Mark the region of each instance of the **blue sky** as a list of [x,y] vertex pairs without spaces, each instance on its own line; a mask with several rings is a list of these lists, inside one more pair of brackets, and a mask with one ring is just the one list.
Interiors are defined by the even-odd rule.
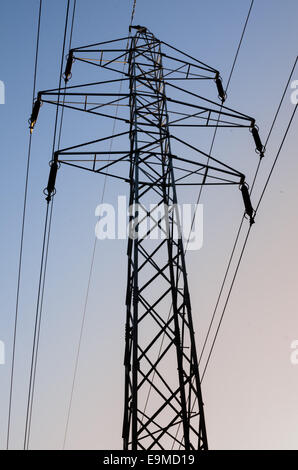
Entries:
[[[298,367],[290,363],[290,343],[298,337],[297,294],[297,172],[296,117],[257,218],[235,287],[203,385],[210,448],[297,448],[297,419]],[[102,191],[103,179],[63,168],[58,177],[43,318],[31,441],[32,448],[61,448],[89,267],[94,239],[95,211]],[[5,105],[0,105],[2,178],[1,191],[3,228],[1,232],[1,300],[0,339],[5,341],[7,362],[0,370],[1,387],[0,394],[0,446],[4,448],[20,230],[31,104],[38,2],[16,0],[3,4],[1,18],[1,79],[6,87]],[[67,448],[121,448],[121,431],[123,387],[124,297],[126,278],[126,242],[120,240],[98,243],[67,443]],[[256,118],[262,137],[267,135],[284,86],[297,53],[297,24],[298,5],[296,1],[256,0],[250,19],[229,90],[227,105]],[[137,0],[135,23],[145,25],[159,38],[219,69],[226,84],[250,1],[219,1]],[[13,406],[11,446],[17,448],[22,445],[30,357],[45,207],[42,191],[47,182],[55,113],[43,105],[33,137],[17,349],[16,375]],[[204,191],[204,248],[187,256],[193,310],[199,351],[205,334],[243,208],[240,191]],[[78,46],[126,36],[133,2],[124,0],[78,0],[72,44]],[[37,77],[37,91],[58,86],[66,1],[44,0],[41,24],[40,50]],[[244,172],[250,181],[257,162],[250,133],[242,131],[234,133],[220,131],[214,147],[214,155]],[[269,144],[256,188],[256,196],[260,193],[293,108],[289,89],[275,129]],[[62,142],[63,146],[79,138],[79,134],[98,137],[111,133],[111,123],[96,122],[90,127],[80,129],[80,122],[67,116]],[[119,193],[125,195],[127,188],[109,182],[105,194],[105,201],[112,204]],[[202,148],[209,148],[211,133],[202,131],[195,137]],[[185,197],[189,200],[196,200],[197,195],[194,190]],[[73,80],[89,79],[89,75],[75,77],[75,68]]]

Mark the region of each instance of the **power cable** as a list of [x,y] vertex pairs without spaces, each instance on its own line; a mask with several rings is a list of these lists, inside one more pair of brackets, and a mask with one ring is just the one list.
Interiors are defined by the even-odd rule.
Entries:
[[[46,270],[47,263],[49,250],[50,234],[50,230],[52,223],[53,208],[54,200],[54,196],[51,199],[51,204],[49,224],[49,229],[47,237],[46,249],[45,262],[45,270],[43,276],[43,280],[40,307],[41,312],[43,307],[44,294],[45,290]],[[59,130],[58,141],[57,147],[60,148],[61,137],[62,135],[62,130],[64,114],[64,110],[63,106],[65,102],[66,94],[63,95],[62,107]],[[32,389],[32,396],[34,395],[35,383],[37,364],[38,354],[38,350],[39,340],[38,343],[35,356],[34,369],[33,377],[34,377]],[[71,29],[69,41],[69,49],[71,49],[72,38],[74,21],[75,15],[76,4],[76,0],[74,0],[73,12],[72,16]],[[33,404],[33,400],[31,400],[30,411],[29,429],[29,433],[30,433],[32,413]],[[39,316],[38,329],[38,333],[37,335],[39,339],[40,334],[41,324],[41,313]],[[67,83],[63,89],[65,92],[67,88]],[[60,94],[60,87],[59,92]]]
[[261,202],[264,196],[265,192],[267,188],[273,172],[279,157],[284,144],[286,138],[293,120],[296,113],[298,104],[296,104],[292,114],[290,120],[283,138],[280,146],[278,150],[277,154],[275,158],[269,174],[262,192],[257,205],[256,208],[256,213],[258,210]]
[[[19,302],[21,282],[21,277],[23,254],[24,235],[26,215],[27,201],[28,190],[29,174],[31,157],[32,135],[31,132],[29,136],[28,152],[26,170],[24,194],[23,210],[22,219],[21,232],[20,245],[17,282],[16,301],[14,324],[11,371],[10,378],[9,403],[8,408],[7,438],[6,439],[6,448],[8,451],[9,447],[11,420],[12,403],[13,393],[14,375],[15,363],[16,343],[17,335],[18,317],[19,309]],[[36,88],[37,71],[39,47],[42,4],[42,0],[39,1],[39,7],[37,33],[35,59],[33,83],[32,104],[33,107]]]
[[[235,281],[243,256],[247,243],[248,238],[251,230],[251,226],[250,226],[247,233],[241,252],[236,268],[223,310],[211,347],[204,369],[202,374],[201,383],[203,379],[211,357],[218,334],[231,294]],[[287,127],[276,156],[266,181],[255,211],[257,213],[259,207],[264,195],[267,188],[273,172],[283,147],[290,128],[295,115],[297,110],[298,104],[296,104]]]
[[[241,47],[246,30],[251,13],[254,4],[254,0],[251,0],[250,6],[248,11],[244,25],[239,42],[237,48],[233,62],[225,90],[225,95],[227,95],[231,80],[236,64]],[[209,152],[209,155],[211,155],[214,145],[217,133],[223,105],[223,103],[220,108],[215,129],[213,135]],[[190,236],[193,226],[196,215],[196,208],[193,216],[191,225],[190,232],[188,239],[186,243],[185,253],[187,252],[187,248],[189,243]],[[199,194],[197,199],[196,206],[197,207],[200,201],[203,188],[203,184],[200,188]],[[207,165],[209,164],[210,158],[209,156],[207,160]]]
[[[240,254],[232,280],[225,303],[223,309],[207,359],[201,378],[201,382],[202,384],[215,344],[223,319],[235,282],[243,257],[252,226],[250,225],[247,232]],[[205,349],[207,341],[215,315],[228,273],[240,234],[243,223],[245,217],[243,216],[239,227],[227,268],[213,314],[208,330],[199,362],[200,363],[204,349]],[[296,105],[288,125],[270,172],[265,184],[263,191],[255,211],[256,214],[265,191],[267,187],[273,171],[283,146],[290,127],[297,109],[297,105]],[[267,145],[278,116],[280,109],[297,62],[297,57],[296,59],[280,101],[267,137],[265,146]],[[250,192],[251,193],[253,189],[260,166],[261,158],[260,158],[259,162]],[[191,408],[191,412],[193,409],[195,404],[195,400]]]
[[[255,0],[252,0],[249,9],[241,35],[231,69],[225,91],[226,94],[230,84],[230,83],[235,67],[243,40],[252,9]],[[210,148],[209,155],[211,154],[214,144],[219,123],[221,112],[223,107],[221,106],[213,136]],[[192,230],[196,214],[196,210],[192,219],[190,231],[184,252],[186,255],[187,248],[190,238],[191,230]],[[144,408],[144,414],[146,410],[151,392],[152,388],[152,384],[150,384],[145,403]],[[160,357],[164,342],[165,334],[163,334],[158,354],[158,358]],[[201,197],[203,186],[201,186],[197,200],[197,207],[199,203]],[[169,318],[173,307],[172,304],[168,316],[168,320]],[[155,376],[155,372],[153,372],[152,383],[153,383]],[[207,166],[210,159],[208,157]],[[180,277],[180,272],[178,276]]]
[[[78,370],[81,347],[86,318],[87,308],[89,298],[91,283],[94,267],[95,258],[97,243],[97,238],[95,237],[92,250],[90,266],[88,277],[85,300],[84,301],[83,313],[80,328],[79,339],[75,359],[75,363],[73,376],[69,403],[68,405],[66,422],[62,449],[65,449],[68,431],[73,400],[74,393]],[[117,101],[114,121],[113,123],[112,136],[116,135],[115,134],[117,118],[118,114],[119,104]],[[106,189],[108,173],[104,175],[104,180],[101,198],[100,199],[102,205]],[[132,25],[134,18],[136,6],[136,0],[134,0],[132,10],[130,22],[130,26]],[[113,137],[110,141],[109,155],[107,160],[110,161],[112,148],[113,144]],[[128,39],[126,49],[128,49],[129,43],[129,38],[131,33],[129,29]],[[119,97],[122,89],[122,80],[119,87]],[[124,60],[123,72],[126,64]]]
[[[239,239],[244,220],[244,216],[243,216],[234,242],[232,250],[224,276],[223,280],[217,300],[215,306],[211,320],[204,343],[200,356],[199,363],[200,364],[211,330],[215,317],[217,310],[223,291],[232,262]],[[265,147],[267,146],[276,122],[287,91],[290,82],[297,64],[298,57],[296,57],[288,79],[283,92],[279,103],[273,120],[265,142]],[[260,159],[256,172],[254,177],[252,186],[250,190],[250,195],[254,188],[257,176],[260,168],[260,164],[262,159]],[[269,175],[269,180],[274,169],[275,163]],[[291,119],[291,122],[294,117],[295,109]],[[237,265],[237,272],[239,268],[239,265]],[[279,155],[278,153],[276,160],[277,160]],[[256,210],[258,209],[259,203],[258,204]],[[204,371],[207,370],[205,366]],[[265,192],[265,187],[263,193]],[[244,243],[246,244],[246,240]]]
[[46,213],[44,227],[42,249],[41,259],[39,280],[36,312],[35,319],[33,341],[31,360],[28,397],[27,403],[26,420],[25,426],[24,445],[23,449],[27,450],[29,446],[30,430],[31,416],[32,412],[33,392],[34,394],[33,385],[34,385],[35,359],[38,348],[39,329],[40,319],[40,304],[42,288],[44,269],[45,271],[45,256],[46,252],[47,242],[49,227],[48,220],[49,222],[49,204],[47,204],[46,209]]
[[208,356],[207,361],[202,374],[201,379],[201,384],[202,382],[207,368],[210,360],[211,355],[213,351],[214,347],[218,334],[224,315],[230,297],[235,281],[243,256],[246,246],[247,242],[251,229],[252,226],[250,225],[243,245],[239,259],[237,265],[232,281],[228,294],[224,307],[215,335],[214,339],[212,343],[210,351]]
[[[41,322],[46,271],[47,265],[50,234],[52,218],[53,204],[53,198],[52,198],[49,222],[48,225],[49,204],[47,204],[43,246],[42,252],[39,282],[37,302],[32,351],[29,385],[25,427],[24,450],[29,449],[29,444],[31,428],[32,414],[34,397],[36,374]],[[70,0],[68,0],[67,4],[65,20],[64,35],[60,68],[59,89],[56,111],[54,131],[52,153],[53,155],[55,150],[59,111],[59,105],[61,89],[62,74],[68,24],[70,4]],[[63,115],[61,115],[59,137],[60,142]]]
[[[230,72],[225,90],[225,96],[229,88],[230,84],[235,68],[239,54],[243,40],[251,13],[254,4],[254,0],[251,0],[250,6],[247,14],[243,28],[237,48],[233,62]],[[191,226],[185,249],[185,255],[186,255],[190,237],[193,226],[195,220],[197,208],[200,201],[203,189],[201,185],[200,189],[196,204],[196,208],[192,219]],[[216,126],[213,135],[209,152],[209,155],[212,153],[217,133],[223,105],[222,102],[218,116]],[[244,218],[243,218],[240,227],[237,233],[236,241],[233,246],[232,255],[233,257],[240,234]],[[206,338],[203,347],[204,350],[207,341]],[[202,351],[198,362],[199,364],[202,356]],[[260,160],[256,171],[259,171]],[[210,156],[207,160],[207,165],[209,164]],[[179,427],[178,427],[176,435],[177,438]],[[195,403],[195,401],[192,406],[192,411]],[[209,328],[207,334],[209,334]]]
[[54,198],[52,197],[50,204],[50,210],[48,227],[46,239],[46,245],[45,254],[44,269],[42,275],[42,285],[40,299],[40,311],[38,321],[37,332],[36,351],[34,359],[33,377],[32,384],[32,389],[29,416],[27,447],[28,449],[29,443],[29,439],[31,431],[32,414],[33,410],[33,406],[35,391],[36,376],[38,360],[39,345],[40,341],[39,342],[40,337],[41,325],[43,305],[44,297],[46,276],[48,256],[52,222],[53,210]]

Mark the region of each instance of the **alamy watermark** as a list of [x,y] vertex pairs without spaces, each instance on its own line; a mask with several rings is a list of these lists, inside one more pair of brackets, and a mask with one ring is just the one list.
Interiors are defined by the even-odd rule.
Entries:
[[177,204],[168,206],[165,204],[150,204],[149,207],[145,207],[141,204],[134,204],[128,207],[126,196],[118,196],[117,206],[116,208],[111,204],[103,203],[97,206],[95,212],[95,216],[99,218],[95,228],[96,237],[101,240],[110,239],[133,239],[162,240],[170,237],[175,240],[182,239],[185,249],[190,250],[199,250],[203,245],[203,204]]
[[5,363],[5,344],[4,342],[0,340],[0,365],[4,365]]
[[5,87],[4,82],[0,80],[0,104],[5,104]]
[[291,83],[291,89],[295,90],[291,93],[291,100],[292,104],[297,105],[298,103],[298,80],[293,80]]
[[291,347],[292,351],[290,356],[290,360],[293,365],[298,365],[298,340],[293,340],[291,343]]

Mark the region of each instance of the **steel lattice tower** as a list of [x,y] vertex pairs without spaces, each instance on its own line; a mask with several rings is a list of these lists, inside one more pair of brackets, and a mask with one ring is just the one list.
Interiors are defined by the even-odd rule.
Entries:
[[[158,445],[162,448],[163,436],[175,437],[176,426],[180,424],[183,431],[183,442],[179,436],[177,440],[185,449],[196,448],[207,449],[207,440],[195,342],[184,255],[184,249],[181,237],[175,240],[173,232],[175,227],[180,228],[175,181],[171,155],[171,146],[162,62],[161,45],[151,34],[146,31],[132,38],[129,56],[129,66],[131,109],[130,138],[131,142],[130,193],[130,206],[136,205],[134,220],[138,218],[137,207],[146,207],[147,198],[151,201],[157,197],[156,206],[145,216],[154,218],[155,207],[165,208],[165,213],[160,215],[155,222],[160,226],[165,218],[167,235],[150,253],[146,248],[146,239],[130,237],[128,247],[128,267],[125,366],[125,407],[123,431],[124,448],[129,448],[129,442],[134,449]],[[170,386],[167,382],[166,370],[162,368],[163,361],[170,353],[175,350],[175,361],[177,365],[177,382]],[[151,407],[149,417],[144,411],[144,405],[139,398],[148,383],[157,405]],[[155,334],[146,344],[140,344],[139,340],[148,327],[148,320],[157,326]],[[156,358],[156,343],[163,334],[165,339],[163,355]],[[138,42],[145,39],[146,51],[142,54],[138,53]],[[170,315],[165,309],[169,297],[172,308]],[[146,115],[150,116],[150,133],[146,129]],[[140,83],[145,84],[139,94],[137,86]],[[156,287],[153,296],[150,288],[153,283]],[[195,409],[191,411],[189,407],[196,400]],[[144,185],[141,180],[145,175],[148,184]],[[146,138],[146,149],[142,151],[143,141]],[[160,266],[161,259],[166,261]],[[153,384],[152,374],[156,380]]]
[[[191,449],[206,450],[208,446],[189,291],[185,261],[185,250],[181,236],[181,224],[177,196],[177,186],[190,185],[234,184],[240,186],[247,214],[253,223],[253,211],[244,174],[223,163],[174,135],[171,130],[177,127],[208,127],[251,128],[258,152],[263,153],[263,148],[253,118],[223,106],[225,96],[218,71],[157,39],[144,26],[131,27],[136,32],[132,37],[72,49],[69,53],[65,71],[66,85],[70,77],[73,60],[87,63],[113,73],[121,74],[121,78],[45,91],[39,93],[31,117],[31,131],[35,124],[42,101],[106,118],[112,118],[129,127],[123,132],[54,151],[46,194],[48,203],[54,192],[57,169],[63,164],[110,176],[129,183],[130,230],[127,251],[128,260],[126,304],[125,353],[125,390],[123,432],[123,449]],[[216,103],[174,84],[174,80],[197,80],[214,79],[222,105]],[[104,110],[114,104],[125,105],[130,114],[114,116]],[[168,87],[179,93],[192,97],[190,102],[167,96]],[[105,87],[114,86],[116,81],[127,86],[125,92],[107,93]],[[106,148],[112,138],[120,141],[116,151]],[[163,53],[163,47],[175,51],[176,57]],[[124,136],[130,144],[128,148],[122,149]],[[114,158],[107,163],[103,159],[108,154]],[[164,235],[154,240],[157,229]],[[122,61],[128,68],[118,68]],[[172,148],[180,144],[179,153]],[[127,164],[127,172],[123,172],[123,163]],[[81,98],[81,102],[66,101]]]

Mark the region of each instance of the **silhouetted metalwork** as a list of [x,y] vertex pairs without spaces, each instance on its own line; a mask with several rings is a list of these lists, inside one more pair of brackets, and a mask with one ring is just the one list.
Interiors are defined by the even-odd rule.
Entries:
[[[177,194],[177,186],[222,185],[240,185],[246,211],[252,224],[254,215],[244,174],[209,155],[172,132],[180,128],[219,127],[250,129],[259,153],[264,151],[254,119],[224,106],[225,92],[218,71],[154,37],[144,26],[134,26],[130,37],[71,49],[67,59],[64,77],[66,84],[70,78],[74,61],[118,74],[122,77],[40,92],[32,113],[30,129],[34,127],[41,103],[51,103],[62,107],[116,120],[127,127],[124,131],[54,152],[46,194],[48,202],[54,193],[56,175],[59,164],[79,168],[129,182],[130,230],[127,252],[128,260],[126,302],[125,356],[125,391],[123,433],[123,449],[193,449],[206,450],[208,446],[189,291],[185,262],[185,250],[181,236]],[[180,86],[180,82],[197,83],[201,80],[214,80],[221,103],[216,103]],[[118,84],[126,89],[117,93],[108,89]],[[116,115],[107,110],[116,106],[119,111]],[[164,235],[154,241],[157,229]],[[108,148],[112,139],[118,150]],[[123,136],[129,144],[123,149]]]

